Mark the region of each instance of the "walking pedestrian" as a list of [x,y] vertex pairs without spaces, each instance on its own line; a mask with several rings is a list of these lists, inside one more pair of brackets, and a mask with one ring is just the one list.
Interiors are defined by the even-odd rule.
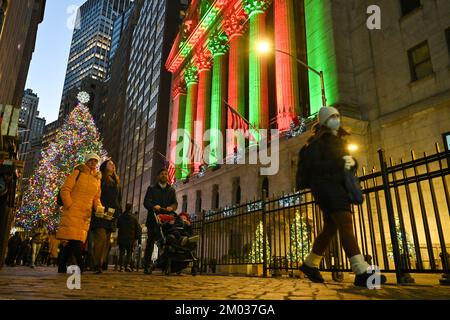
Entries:
[[[137,220],[131,211],[132,209],[132,204],[127,202],[125,210],[121,216],[118,219],[117,225],[118,229],[118,236],[117,240],[119,247],[120,252],[119,261],[120,273],[124,270],[127,272],[131,272],[131,262],[133,251],[133,249],[141,236],[141,229],[139,224]],[[126,254],[126,258],[124,259],[125,254]]]
[[[299,164],[304,160],[305,170],[308,174],[311,190],[315,199],[323,213],[324,224],[322,230],[315,240],[311,251],[306,257],[300,269],[311,281],[321,283],[325,281],[319,271],[319,266],[325,251],[329,246],[333,238],[339,229],[342,245],[347,256],[350,260],[352,270],[356,274],[354,284],[357,286],[366,287],[367,279],[372,275],[367,273],[369,265],[364,259],[359,247],[353,231],[353,218],[351,210],[351,203],[345,186],[344,171],[356,166],[356,161],[347,151],[347,144],[343,137],[349,134],[340,126],[340,115],[337,109],[333,107],[322,107],[319,112],[318,122],[313,128],[314,135],[309,139],[306,153],[304,155],[305,159],[300,159]],[[381,283],[386,282],[386,277],[381,274]],[[301,181],[296,181],[299,186]],[[298,171],[302,170],[299,165]]]
[[157,177],[158,181],[155,185],[148,187],[144,200],[144,206],[148,211],[146,223],[148,237],[145,250],[144,263],[144,273],[149,274],[151,273],[149,269],[153,252],[155,241],[160,237],[160,233],[156,219],[155,214],[161,213],[163,210],[167,212],[173,212],[177,210],[178,204],[174,188],[168,184],[168,172],[166,168],[160,169]]
[[93,232],[94,244],[94,257],[94,270],[96,274],[102,274],[103,264],[108,261],[107,257],[110,247],[111,235],[116,229],[117,218],[119,217],[121,210],[121,197],[120,180],[116,172],[116,168],[114,162],[111,160],[107,160],[99,167],[102,174],[101,185],[101,201],[105,208],[106,215],[103,217],[92,216],[91,228]]
[[47,229],[44,226],[44,222],[41,220],[39,220],[36,227],[33,232],[32,239],[32,258],[30,267],[35,269],[35,266],[36,260],[41,249],[43,243],[47,237],[48,231],[47,233]]
[[56,239],[56,232],[51,232],[48,237],[49,245],[49,255],[48,266],[51,266],[49,265],[55,266],[57,263],[58,254],[59,240]]
[[101,158],[94,153],[90,153],[85,156],[85,164],[77,165],[74,171],[66,180],[60,191],[63,204],[61,219],[57,232],[57,238],[60,240],[67,240],[67,244],[64,247],[62,257],[60,272],[64,272],[68,261],[72,254],[75,256],[76,262],[83,272],[82,251],[82,245],[86,240],[91,220],[91,212],[95,210],[100,213],[104,213],[104,209],[100,200],[100,194],[101,190],[100,186],[101,174],[97,171],[97,166]]
[[21,243],[19,255],[17,260],[19,265],[25,266],[29,266],[30,261],[31,245],[31,238],[27,236],[26,236],[23,242]]
[[20,234],[17,232],[15,232],[14,236],[11,237],[8,242],[8,252],[7,257],[5,263],[8,266],[14,267],[16,264],[16,259],[18,260],[19,253],[22,241],[21,238]]

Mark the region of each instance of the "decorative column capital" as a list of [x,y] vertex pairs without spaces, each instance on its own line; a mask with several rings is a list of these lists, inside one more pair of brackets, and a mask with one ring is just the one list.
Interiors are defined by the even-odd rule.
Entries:
[[186,84],[184,80],[185,79],[181,79],[181,80],[177,82],[174,86],[172,90],[172,97],[175,98],[179,95],[185,95],[186,93]]
[[195,59],[195,63],[200,73],[201,72],[206,70],[210,70],[212,67],[211,53],[209,50],[205,49],[206,50],[202,50],[198,51]]
[[246,32],[247,28],[248,25],[246,24],[247,16],[245,12],[240,12],[242,13],[233,13],[225,20],[224,29],[224,30],[230,39],[238,35],[242,35]]
[[272,0],[243,0],[243,7],[246,12],[250,17],[255,14],[259,13],[263,13],[268,9],[272,2]]
[[190,85],[198,83],[198,68],[194,65],[196,64],[192,64],[185,68],[184,78],[186,82],[186,84],[189,88]]
[[208,44],[208,48],[214,58],[215,57],[220,55],[224,55],[228,52],[229,48],[229,42],[228,38],[226,34],[216,34],[209,39]]

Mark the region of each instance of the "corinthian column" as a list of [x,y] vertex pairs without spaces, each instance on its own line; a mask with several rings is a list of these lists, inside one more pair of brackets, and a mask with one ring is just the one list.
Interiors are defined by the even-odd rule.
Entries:
[[209,110],[211,103],[211,76],[212,58],[210,52],[207,50],[203,50],[198,53],[196,59],[196,65],[198,69],[198,75],[199,79],[198,90],[197,108],[196,112],[194,132],[194,139],[197,149],[195,153],[194,164],[194,173],[199,172],[199,168],[203,161],[198,157],[203,155],[204,147],[204,139],[203,139],[206,128],[209,128],[209,117],[210,115]]
[[[186,100],[186,93],[184,80],[182,79],[173,87],[172,94],[173,103],[171,119],[170,143],[169,152],[169,158],[171,165],[175,164],[178,166],[182,163],[177,163],[176,159],[181,149],[177,149],[177,131],[183,127],[184,127],[184,119]],[[176,172],[176,178],[179,179],[182,177],[181,172],[177,167]]]
[[223,152],[221,144],[220,136],[222,129],[222,125],[223,121],[222,116],[224,105],[224,101],[226,93],[225,80],[226,82],[226,70],[225,65],[226,61],[225,57],[229,48],[227,35],[221,34],[212,37],[208,42],[208,47],[213,57],[212,87],[210,121],[210,129],[212,130],[210,138],[210,149],[209,164],[214,165],[223,158]]
[[198,77],[197,68],[195,65],[191,65],[185,69],[185,78],[187,89],[187,94],[186,109],[184,123],[184,127],[185,133],[183,139],[183,166],[184,171],[182,174],[182,178],[186,178],[191,169],[190,147],[192,146],[191,140],[194,135],[194,122],[196,111],[198,92]]
[[[268,128],[268,84],[267,65],[266,58],[256,51],[258,43],[266,38],[266,23],[265,19],[266,15],[266,11],[270,5],[272,0],[243,0],[243,6],[250,19],[249,44],[249,86],[250,90],[249,95],[249,120],[252,125],[258,129],[263,128]],[[260,138],[258,133],[254,132],[255,139],[259,142]]]
[[[297,54],[295,30],[293,0],[274,0],[274,6],[275,44],[275,48],[283,52],[275,51],[276,67],[275,65],[276,74],[277,117],[278,130],[285,130],[289,129],[293,114],[300,114],[299,90],[297,66],[296,58]],[[290,56],[282,52],[290,54]]]
[[[238,111],[241,115],[245,115],[245,49],[245,43],[244,34],[246,31],[246,27],[245,23],[247,18],[245,12],[241,12],[239,13],[232,13],[225,22],[224,29],[229,38],[230,48],[229,52],[228,83],[228,101],[231,107]],[[240,140],[235,142],[235,136],[230,134],[227,138],[227,156],[233,155],[235,146],[239,149],[246,146],[240,146]],[[231,113],[227,108],[227,128],[231,130]]]

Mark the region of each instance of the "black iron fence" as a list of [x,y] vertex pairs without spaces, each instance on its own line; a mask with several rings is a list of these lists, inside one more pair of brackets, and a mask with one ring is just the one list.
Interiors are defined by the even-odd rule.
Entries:
[[[392,159],[386,161],[384,153],[379,150],[380,170],[363,168],[360,180],[365,199],[362,205],[353,206],[355,234],[362,251],[369,263],[376,265],[384,272],[396,272],[398,283],[413,282],[409,273],[443,273],[442,283],[447,283],[450,279],[450,200],[448,187],[450,176],[450,151],[441,152],[436,143],[436,153],[418,158],[411,151],[411,160],[394,163]],[[193,221],[194,230],[201,238],[198,249],[202,272],[216,272],[218,268],[266,276],[270,273],[274,276],[285,274],[293,275],[309,252],[313,242],[323,226],[322,216],[310,191],[306,191],[260,199],[255,199],[251,202],[215,211],[205,212]],[[351,271],[349,261],[336,238],[333,244],[327,252],[321,266],[323,271],[332,271],[334,280],[340,281],[343,271]]]

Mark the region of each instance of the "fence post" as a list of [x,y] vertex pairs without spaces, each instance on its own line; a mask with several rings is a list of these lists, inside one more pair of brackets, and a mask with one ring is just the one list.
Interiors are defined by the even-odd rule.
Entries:
[[200,250],[200,274],[203,274],[205,263],[204,258],[205,260],[204,253],[204,243],[205,241],[204,232],[205,214],[205,210],[202,210],[201,216],[201,220],[200,239],[201,243]]
[[397,238],[395,220],[393,207],[391,195],[390,191],[389,180],[386,161],[384,152],[381,148],[378,152],[381,170],[382,179],[388,218],[390,234],[391,238],[393,251],[394,261],[397,283],[402,283],[402,276],[400,256],[398,239]]
[[263,278],[267,277],[268,273],[267,262],[267,242],[266,238],[267,234],[266,229],[266,192],[267,192],[264,188],[262,191],[262,201],[261,199],[262,205],[262,213],[263,233]]

